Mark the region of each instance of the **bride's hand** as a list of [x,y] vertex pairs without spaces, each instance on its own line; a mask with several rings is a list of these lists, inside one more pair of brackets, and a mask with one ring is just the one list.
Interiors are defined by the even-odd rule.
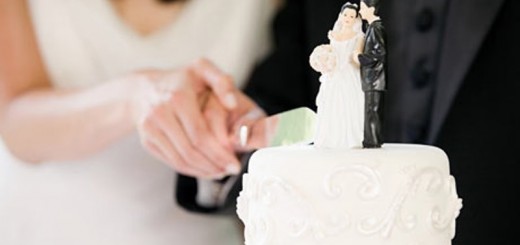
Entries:
[[219,178],[226,175],[238,173],[240,167],[238,159],[233,155],[233,150],[220,143],[203,116],[201,110],[211,92],[230,111],[238,106],[237,90],[234,86],[230,77],[226,75],[209,62],[205,60],[201,60],[186,68],[170,71],[144,71],[132,75],[136,85],[132,102],[130,107],[143,145],[149,152],[172,167],[180,173],[196,177],[209,178]]

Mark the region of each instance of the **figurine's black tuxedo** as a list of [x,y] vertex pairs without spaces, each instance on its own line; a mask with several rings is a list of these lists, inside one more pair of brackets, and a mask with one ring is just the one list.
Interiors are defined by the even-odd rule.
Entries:
[[385,30],[382,21],[376,20],[368,26],[365,36],[365,41],[363,53],[359,55],[360,67],[361,72],[362,90],[366,92],[369,91],[386,91],[386,77],[385,73],[386,67],[386,54],[387,56],[385,40]]
[[[458,194],[463,198],[463,208],[457,223],[457,233],[453,245],[499,245],[520,244],[516,228],[520,214],[520,176],[516,170],[520,164],[520,102],[520,36],[520,0],[449,0],[449,6],[446,10],[443,46],[439,48],[440,60],[438,69],[435,73],[435,93],[430,102],[432,109],[426,140],[421,143],[434,144],[445,150],[450,159],[452,174],[456,177]],[[327,33],[336,19],[344,0],[288,0],[285,7],[274,22],[276,49],[256,70],[246,90],[269,114],[301,106],[315,107],[315,97],[319,87],[318,74],[309,67],[308,58],[314,47],[327,42]],[[381,14],[388,38],[388,82],[386,119],[390,121],[400,111],[405,110],[415,102],[400,104],[392,103],[400,96],[401,84],[414,72],[404,65],[408,57],[397,51],[401,45],[410,45],[406,42],[411,34],[400,30],[402,26],[416,26],[415,19],[402,16],[399,10],[419,1],[411,0],[381,0]],[[388,142],[405,141],[398,136],[408,128],[390,125],[386,130]],[[421,48],[429,48],[427,44],[417,43],[415,53],[421,52]]]
[[360,67],[360,72],[362,84],[362,89],[365,94],[365,100],[364,135],[363,146],[366,148],[375,148],[380,147],[383,142],[382,132],[381,128],[382,124],[383,96],[386,89],[386,39],[384,27],[381,20],[377,20],[369,24],[366,32],[363,53],[359,55]]

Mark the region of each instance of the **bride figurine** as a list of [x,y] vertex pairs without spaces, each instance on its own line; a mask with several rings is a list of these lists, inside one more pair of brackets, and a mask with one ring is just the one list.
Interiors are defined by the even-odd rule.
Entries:
[[364,95],[362,91],[358,55],[363,52],[364,38],[362,30],[362,21],[359,15],[359,5],[348,2],[342,6],[338,19],[328,35],[330,43],[316,47],[310,57],[311,67],[322,74],[320,78],[321,86],[316,101],[318,109],[318,124],[314,143],[316,147],[329,148],[337,148],[346,147],[353,148],[362,147],[364,122]]

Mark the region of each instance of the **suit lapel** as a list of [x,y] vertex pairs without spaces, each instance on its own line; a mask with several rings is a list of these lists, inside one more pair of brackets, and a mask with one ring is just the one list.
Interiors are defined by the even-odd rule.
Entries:
[[481,46],[497,15],[504,0],[452,0],[450,3],[446,29],[445,28],[444,44],[441,55],[441,60],[436,91],[442,91],[442,93],[437,92],[434,99],[432,121],[429,132],[429,143],[433,143],[436,139],[460,86]]

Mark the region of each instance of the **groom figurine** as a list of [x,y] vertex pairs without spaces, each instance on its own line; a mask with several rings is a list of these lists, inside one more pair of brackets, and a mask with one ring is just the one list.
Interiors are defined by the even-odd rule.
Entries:
[[366,148],[380,148],[383,142],[381,129],[382,125],[383,97],[386,87],[386,75],[385,77],[386,63],[385,30],[380,19],[377,15],[379,3],[379,0],[362,0],[360,4],[360,14],[363,20],[368,22],[363,53],[359,55],[362,89],[365,94],[365,112],[364,135],[363,146]]

